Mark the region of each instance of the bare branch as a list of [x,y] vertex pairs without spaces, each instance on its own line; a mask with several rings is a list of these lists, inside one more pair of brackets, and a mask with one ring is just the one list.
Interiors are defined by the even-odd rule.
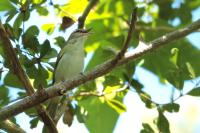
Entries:
[[26,133],[24,130],[9,120],[5,120],[5,121],[0,122],[0,129],[2,129],[7,132],[12,133]]
[[164,46],[168,44],[170,42],[172,42],[179,39],[184,37],[193,32],[197,31],[200,27],[200,19],[187,26],[188,27],[186,27],[175,31],[164,35],[152,41],[147,43],[148,44],[147,47],[144,48],[139,51],[131,50],[133,51],[128,52],[125,54],[125,58],[120,61],[118,65],[121,65],[126,63],[130,61],[131,60],[135,60],[135,59],[140,57],[144,55],[149,52],[152,52],[158,48],[162,46]]
[[[8,61],[9,61],[10,68],[13,72],[18,78],[22,83],[25,88],[26,91],[28,95],[32,95],[34,92],[34,90],[30,82],[28,77],[22,67],[19,61],[10,41],[7,33],[0,20],[0,40],[2,41],[2,45],[4,49],[4,52]],[[36,109],[38,113],[38,114],[42,119],[44,123],[48,126],[49,130],[51,130],[57,132],[57,131],[56,127],[51,118],[47,113],[42,105],[38,105],[37,107],[36,105]]]
[[88,15],[91,9],[95,6],[98,1],[99,0],[90,0],[89,3],[83,13],[82,16],[81,15],[78,19],[78,29],[82,29],[84,26],[86,18]]
[[[110,60],[109,60],[104,63],[98,66],[91,71],[90,72],[86,72],[84,75],[80,75],[71,80],[56,84],[52,86],[45,89],[39,91],[30,96],[28,96],[21,100],[11,105],[5,107],[0,110],[0,120],[4,120],[10,117],[18,114],[26,110],[27,109],[39,104],[53,97],[61,95],[60,91],[65,89],[66,88],[74,88],[80,85],[103,75],[111,71],[114,67],[113,68],[108,70],[106,67],[110,65]],[[133,50],[129,52],[125,53],[125,57],[118,62],[117,65],[118,66],[122,65],[129,62],[131,60],[135,60],[144,55],[148,53],[158,49],[159,47],[164,46],[170,42],[171,42],[184,37],[200,28],[200,19],[198,20],[187,27],[178,30],[165,35],[152,41],[148,43],[149,45],[145,48],[138,51],[137,52]]]
[[155,32],[153,31],[157,32],[162,31],[170,32],[176,30],[176,28],[164,26],[153,27],[149,26],[137,25],[136,28],[136,30],[142,30]]

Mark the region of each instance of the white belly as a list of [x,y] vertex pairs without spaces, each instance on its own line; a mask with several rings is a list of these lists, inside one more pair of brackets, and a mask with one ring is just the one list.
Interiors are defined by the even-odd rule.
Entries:
[[[73,54],[64,54],[61,58],[57,66],[55,73],[55,82],[58,82],[67,80],[72,78],[78,75],[83,71],[84,63],[84,53],[82,52],[80,53],[76,53],[72,55],[74,56],[70,56]],[[62,63],[65,62],[67,63]]]

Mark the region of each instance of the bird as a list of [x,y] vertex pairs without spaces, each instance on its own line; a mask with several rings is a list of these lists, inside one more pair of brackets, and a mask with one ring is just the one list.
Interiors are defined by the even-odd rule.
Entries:
[[[84,44],[87,39],[89,35],[89,31],[92,29],[78,29],[71,33],[71,34],[66,42],[65,46],[62,48],[57,57],[57,58],[53,75],[53,84],[54,84],[71,79],[77,76],[83,72],[84,64]],[[49,113],[49,114],[56,124],[59,118],[56,117],[56,113],[58,110],[59,106],[66,106],[66,104],[60,105],[62,97],[63,96],[58,96],[54,98],[53,98],[50,100],[48,105],[47,110]]]

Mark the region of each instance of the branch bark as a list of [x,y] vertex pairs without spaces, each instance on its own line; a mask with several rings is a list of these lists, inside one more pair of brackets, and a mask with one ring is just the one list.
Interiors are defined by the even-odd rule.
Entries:
[[[13,48],[8,36],[8,35],[0,20],[0,40],[2,41],[2,45],[4,49],[4,52],[6,56],[7,60],[8,61],[10,66],[9,66],[11,71],[15,74],[22,83],[25,88],[26,92],[29,96],[33,94],[35,92],[30,82],[28,77],[22,67],[22,66],[19,61],[15,52],[14,48]],[[54,131],[56,133],[57,131],[56,127],[51,118],[45,110],[43,106],[41,105],[39,105],[35,107],[39,116],[41,117],[45,125],[47,125],[50,131]]]
[[9,132],[10,133],[26,133],[24,130],[9,120],[5,120],[5,121],[0,122],[0,128],[4,130],[5,131]]
[[[26,110],[27,109],[39,104],[53,97],[61,95],[61,91],[65,90],[65,88],[74,88],[82,84],[101,76],[111,71],[114,67],[113,68],[109,68],[108,66],[112,66],[111,64],[113,59],[109,60],[98,66],[91,71],[90,72],[86,72],[84,75],[80,75],[71,80],[59,83],[45,89],[39,91],[30,96],[28,96],[21,100],[11,105],[5,107],[0,110],[0,120],[4,120],[10,117],[18,114]],[[138,51],[133,50],[129,52],[125,53],[125,57],[120,60],[115,67],[118,66],[122,65],[129,62],[131,60],[135,60],[140,57],[159,48],[168,44],[171,42],[184,37],[200,28],[200,19],[186,27],[170,33],[160,37],[148,43],[149,45],[146,47]]]
[[85,21],[88,15],[91,10],[96,4],[98,1],[99,0],[90,0],[90,1],[83,13],[78,19],[78,29],[82,29],[84,27]]

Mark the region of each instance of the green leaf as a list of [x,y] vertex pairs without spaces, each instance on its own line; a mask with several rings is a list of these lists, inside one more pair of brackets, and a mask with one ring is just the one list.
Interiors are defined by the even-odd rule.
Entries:
[[133,74],[134,76],[135,68],[136,66],[134,62],[130,62],[124,65],[124,71],[123,69],[124,75],[126,80],[129,81],[131,78],[132,80]]
[[200,87],[198,87],[191,90],[191,91],[187,93],[187,95],[196,96],[200,96]]
[[5,26],[4,27],[10,39],[14,40],[15,38],[14,32],[12,27],[7,23],[3,25]]
[[120,84],[120,79],[117,77],[113,75],[108,75],[106,76],[105,77],[105,81],[103,83],[105,87],[108,86],[115,86]]
[[170,60],[176,67],[177,65],[178,58],[179,50],[178,48],[172,48],[171,51],[171,55]]
[[182,90],[184,85],[184,78],[185,74],[184,76],[185,73],[183,69],[181,68],[173,68],[175,69],[170,69],[172,70],[167,72],[169,73],[166,74],[167,81],[169,82],[175,87],[180,90]]
[[27,9],[24,13],[23,21],[27,21],[30,17],[30,11],[28,10]]
[[39,121],[39,119],[40,118],[37,117],[33,118],[30,122],[30,126],[31,124],[30,128],[32,129],[36,127]]
[[169,124],[169,123],[167,119],[164,115],[163,112],[159,111],[158,110],[159,114],[159,115],[157,119],[157,126],[159,130],[159,132],[164,133],[170,133]]
[[23,112],[27,113],[25,114],[28,115],[29,117],[33,117],[37,116],[37,112],[36,112],[35,108],[31,108]]
[[12,3],[17,4],[19,3],[19,0],[10,0]]
[[31,26],[26,30],[25,34],[29,36],[38,36],[39,34],[39,30],[37,26],[33,25]]
[[154,133],[154,131],[150,125],[146,123],[142,123],[143,129],[139,132],[142,133]]
[[113,99],[107,99],[106,101],[109,106],[115,110],[120,114],[124,112],[126,112],[126,106],[124,104],[117,100]]
[[22,37],[22,41],[25,49],[32,50],[33,52],[37,52],[38,50],[39,43],[38,39],[34,36],[29,36],[23,35]]
[[34,51],[35,52],[37,52],[39,48],[39,42],[37,38],[37,37],[39,33],[39,28],[38,30],[37,26],[36,26],[32,25],[34,26],[29,27],[23,35],[22,37],[22,41],[25,49],[27,49],[27,48]]
[[42,31],[43,29],[46,33],[47,32],[48,35],[50,35],[54,32],[55,28],[55,24],[53,23],[48,23],[50,24],[46,24],[42,25]]
[[66,42],[64,38],[65,37],[59,36],[55,38],[56,42],[54,43],[56,44],[62,49],[66,44]]
[[45,40],[43,44],[41,46],[40,54],[40,58],[43,58],[47,53],[51,51],[50,43],[49,40]]
[[14,33],[14,35],[15,39],[19,40],[19,38],[20,38],[22,33],[22,29],[20,28],[16,28],[18,29],[13,29]]
[[37,6],[36,9],[36,10],[39,14],[39,15],[43,16],[47,16],[49,12],[48,12],[47,8],[41,6]]
[[145,104],[146,107],[152,109],[150,108],[154,108],[156,106],[153,102],[152,104],[151,97],[151,96],[145,92],[141,91],[139,94],[139,95],[141,99]]
[[[57,57],[58,53],[57,53],[57,50],[54,49],[54,48],[51,48],[50,51],[46,53],[46,55],[42,58],[42,61],[44,61],[44,62],[48,62],[49,60],[48,60],[49,58],[54,58],[54,57]],[[47,60],[46,60],[47,59]]]
[[[89,70],[100,64],[109,59],[114,55],[115,55],[112,50],[107,47],[99,47],[95,52],[86,69],[87,70]],[[109,47],[109,44],[108,45]]]
[[73,15],[76,14],[82,13],[87,5],[88,1],[86,0],[69,0],[68,3],[61,7],[60,7],[65,15],[66,13],[64,12],[66,12],[72,15],[73,13]]
[[192,78],[195,78],[196,77],[195,72],[192,66],[189,62],[186,62],[186,64],[188,71],[190,75],[188,75]]
[[31,1],[35,4],[39,4],[43,2],[45,0],[33,0]]
[[19,13],[17,17],[14,22],[13,27],[13,28],[16,32],[19,27],[20,29],[20,27],[22,23],[24,18],[23,13]]
[[85,123],[88,115],[87,113],[87,109],[86,111],[83,107],[77,106],[76,107],[75,113],[77,118],[80,123]]
[[8,22],[16,15],[18,11],[15,9],[10,10],[7,14],[9,16],[7,17],[6,22]]
[[39,68],[38,68],[36,73],[37,75],[35,78],[34,83],[34,87],[37,88],[42,87],[40,86],[44,87],[47,87],[47,83],[46,79],[47,79],[49,75],[48,76],[48,71],[45,69],[40,65],[39,64]]
[[0,107],[8,104],[9,102],[9,92],[8,88],[4,86],[0,86]]
[[138,81],[134,79],[131,79],[130,83],[133,88],[138,92],[142,92],[141,91],[143,87],[143,85]]
[[4,80],[4,84],[10,86],[18,88],[22,88],[23,86],[21,82],[20,81],[17,76],[10,72],[5,76]]
[[116,122],[118,118],[119,114],[106,103],[100,100],[100,98],[96,97],[88,97],[87,99],[81,100],[78,103],[78,105],[84,108],[88,113],[87,118],[85,122],[85,124],[90,133],[109,133],[113,132],[114,128],[115,128]]
[[10,2],[9,0],[0,0],[0,11],[6,11],[14,9],[14,7]]
[[180,107],[180,105],[175,103],[171,103],[164,105],[161,107],[165,110],[167,110],[167,111],[172,113],[173,112],[178,112]]
[[33,65],[29,67],[26,67],[26,71],[30,79],[31,78],[33,79],[37,77],[37,72],[36,74],[37,70],[37,67],[36,69],[35,65]]

